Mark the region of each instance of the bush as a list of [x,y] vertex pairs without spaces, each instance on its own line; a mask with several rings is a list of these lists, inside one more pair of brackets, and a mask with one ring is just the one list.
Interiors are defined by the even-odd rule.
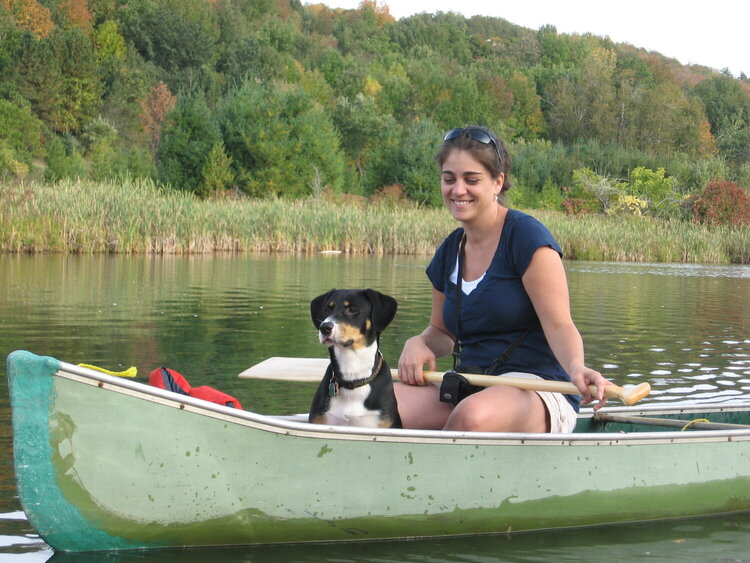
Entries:
[[635,205],[630,211],[635,212],[635,207],[639,207],[653,216],[668,217],[672,216],[681,200],[681,196],[676,192],[677,179],[671,176],[667,176],[664,168],[660,168],[655,171],[642,167],[637,167],[630,172],[630,182],[626,188],[627,194],[644,203],[642,206],[631,201],[631,206]]
[[693,215],[694,221],[707,224],[719,224],[742,225],[750,224],[750,195],[734,182],[720,181],[713,181],[708,184],[702,194],[695,199],[693,207]]

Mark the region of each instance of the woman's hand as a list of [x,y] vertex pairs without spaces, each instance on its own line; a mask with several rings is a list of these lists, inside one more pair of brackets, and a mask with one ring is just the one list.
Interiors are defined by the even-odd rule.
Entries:
[[[570,367],[568,371],[572,382],[581,392],[582,398],[581,405],[586,405],[595,400],[599,401],[593,407],[595,411],[605,405],[607,399],[604,395],[604,387],[612,384],[607,380],[597,371],[589,368],[582,364],[578,364]],[[597,391],[593,396],[588,386],[595,386]]]
[[427,384],[423,377],[423,366],[427,365],[429,369],[434,371],[436,368],[436,356],[426,343],[425,335],[421,334],[408,339],[406,342],[399,360],[398,367],[399,379],[406,384],[423,386]]

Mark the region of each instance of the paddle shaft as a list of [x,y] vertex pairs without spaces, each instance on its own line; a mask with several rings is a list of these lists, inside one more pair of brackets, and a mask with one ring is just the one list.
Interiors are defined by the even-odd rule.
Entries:
[[[579,395],[581,391],[571,382],[537,379],[521,377],[472,374],[460,374],[468,380],[470,384],[485,387],[496,385],[505,385],[527,390]],[[650,393],[650,386],[647,382],[631,388],[624,388],[611,384],[606,386],[604,390],[605,397],[609,399],[618,399],[626,405],[633,405]],[[424,371],[423,376],[426,381],[440,383],[443,378],[443,372]],[[596,396],[597,390],[592,384],[589,389],[592,396]],[[391,370],[393,378],[397,379],[397,370]]]
[[[249,378],[304,382],[320,382],[330,360],[319,358],[294,358],[272,357],[240,373],[240,378]],[[508,376],[498,376],[471,374],[462,374],[470,384],[485,387],[496,385],[505,385],[527,390],[553,392],[568,394],[580,394],[578,388],[570,382],[556,381]],[[624,388],[612,384],[605,386],[605,397],[609,399],[618,399],[626,405],[633,405],[649,394],[651,386],[645,382],[637,386]],[[443,372],[426,371],[422,373],[426,381],[436,383],[442,382]],[[397,370],[391,369],[393,379],[398,379]],[[594,397],[596,393],[595,386],[591,386],[590,391]]]

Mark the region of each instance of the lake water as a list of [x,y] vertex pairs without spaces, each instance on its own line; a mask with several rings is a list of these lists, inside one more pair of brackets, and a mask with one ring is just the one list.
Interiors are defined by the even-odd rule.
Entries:
[[[404,341],[427,324],[431,292],[424,271],[429,257],[350,257],[339,255],[231,255],[183,257],[29,256],[1,255],[0,264],[0,350],[3,356],[18,348],[74,363],[88,363],[119,371],[136,365],[141,380],[162,364],[183,373],[192,385],[212,385],[238,397],[246,409],[272,414],[306,411],[315,385],[242,380],[236,374],[270,356],[326,357],[309,318],[309,299],[335,287],[372,287],[398,298],[398,316],[381,337],[385,355],[394,365]],[[747,399],[750,393],[750,266],[706,266],[696,265],[566,262],[573,314],[586,343],[587,363],[620,385],[650,381],[654,391],[643,402],[725,403]],[[719,561],[750,560],[750,514],[645,525],[611,526],[585,531],[562,531],[491,537],[379,543],[356,546],[318,546],[226,549],[209,555],[228,561],[469,561],[630,560]],[[12,439],[4,361],[0,372],[0,561],[88,561],[88,557],[52,553],[28,524],[18,502],[12,470]],[[125,554],[109,557],[107,561],[198,561],[207,558],[207,550],[184,550],[171,554]]]

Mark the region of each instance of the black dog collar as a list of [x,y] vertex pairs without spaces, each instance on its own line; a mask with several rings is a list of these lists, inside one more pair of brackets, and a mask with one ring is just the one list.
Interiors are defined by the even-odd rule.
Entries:
[[331,376],[331,382],[329,386],[329,396],[333,396],[337,395],[339,391],[339,387],[343,387],[350,390],[356,389],[372,382],[380,371],[383,365],[383,356],[379,349],[376,355],[375,365],[371,374],[369,377],[351,381],[345,380],[337,376],[334,369]]

